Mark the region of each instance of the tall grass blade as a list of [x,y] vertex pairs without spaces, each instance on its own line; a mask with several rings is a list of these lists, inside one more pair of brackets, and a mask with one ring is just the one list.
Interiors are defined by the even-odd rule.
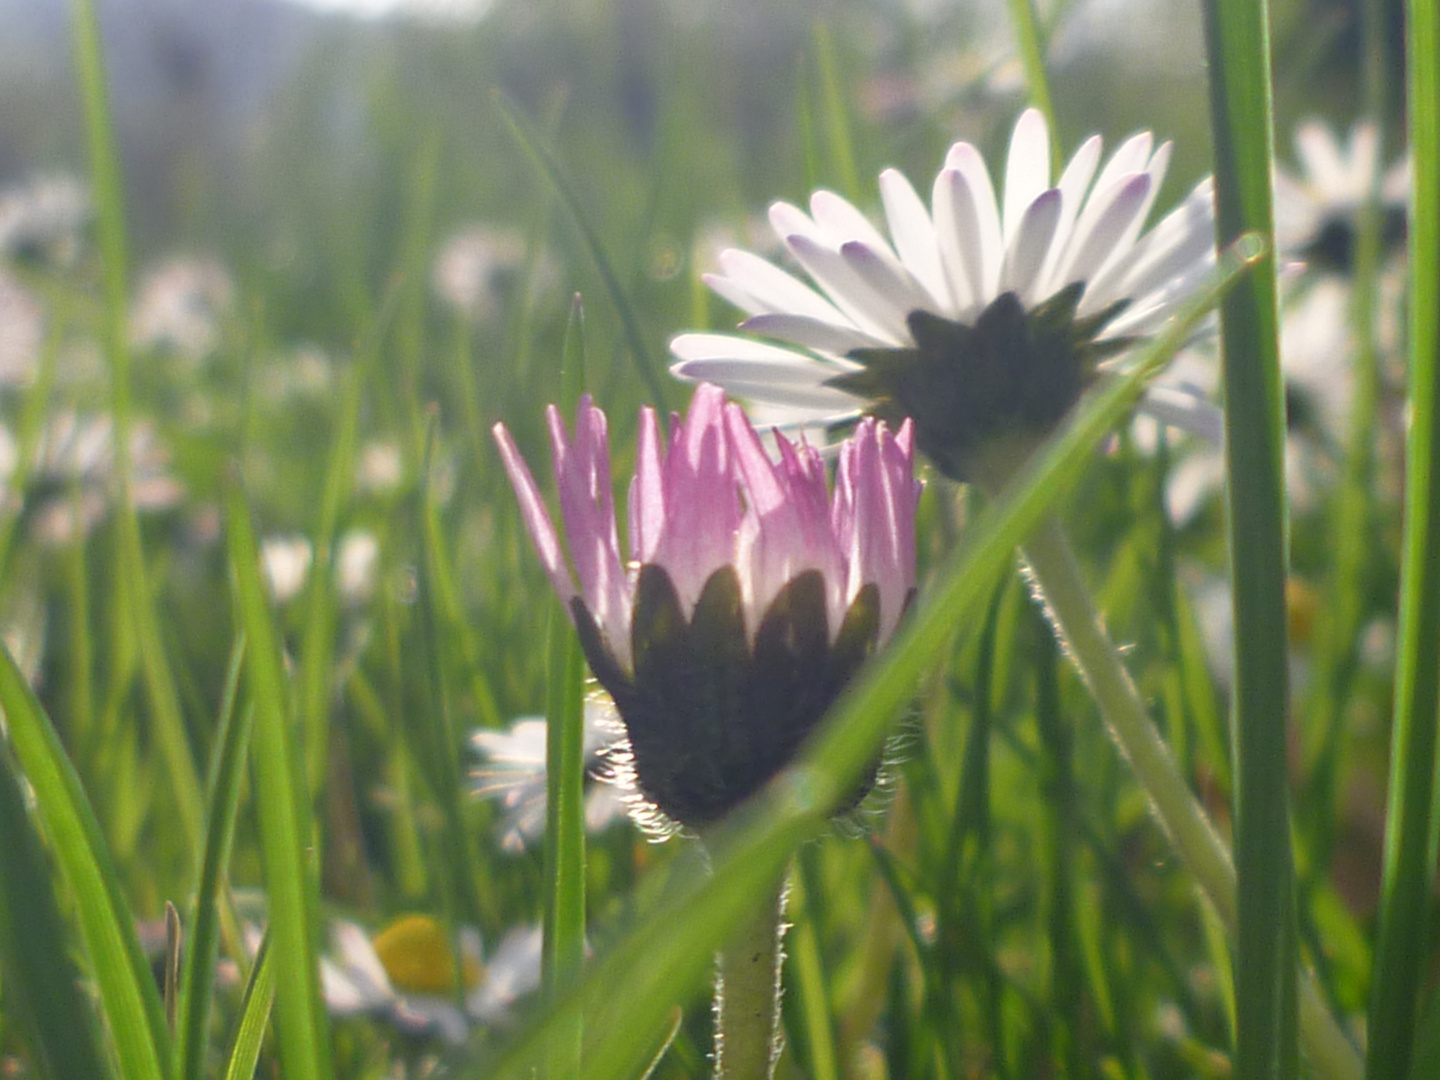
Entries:
[[227,509],[229,550],[238,617],[247,642],[247,685],[254,714],[252,736],[253,786],[268,903],[269,931],[275,953],[275,979],[279,990],[275,1004],[280,1074],[315,1080],[328,1080],[333,1071],[327,1015],[320,994],[315,938],[318,914],[316,869],[308,855],[314,845],[303,762],[294,750],[280,650],[260,575],[259,554],[247,507],[237,486],[230,493]]
[[54,883],[45,851],[27,814],[18,776],[7,751],[0,747],[0,966],[3,970],[8,1017],[18,1021],[33,1054],[32,1061],[40,1075],[58,1080],[74,1077],[110,1077],[90,1005],[81,994],[79,976],[65,946],[67,936],[54,891]]
[[[572,984],[584,961],[586,840],[584,814],[584,662],[576,634],[563,608],[552,606],[547,634],[546,755],[547,807],[544,870],[544,903],[543,985],[547,1001],[557,1001]],[[561,376],[561,408],[569,415],[583,389],[585,363],[583,313],[578,298],[572,308],[564,349]],[[579,1019],[571,1030],[555,1033],[548,1073],[554,1080],[577,1075],[581,1062],[583,1028]]]
[[1408,109],[1413,170],[1410,222],[1409,426],[1406,455],[1406,480],[1394,716],[1391,737],[1390,776],[1377,950],[1372,984],[1367,1075],[1372,1080],[1399,1080],[1410,1067],[1420,989],[1424,986],[1437,847],[1437,810],[1434,793],[1440,680],[1440,603],[1440,425],[1437,421],[1437,353],[1440,349],[1440,6],[1433,0],[1411,0],[1407,7]]
[[77,67],[81,84],[102,269],[102,346],[110,367],[113,451],[121,498],[117,535],[118,561],[126,586],[119,591],[127,604],[150,705],[153,730],[172,787],[186,859],[197,861],[203,840],[203,805],[196,765],[189,744],[178,695],[153,606],[132,495],[130,354],[126,323],[128,304],[124,203],[118,155],[113,138],[99,31],[92,0],[74,0],[74,30]]
[[814,25],[813,37],[820,88],[818,105],[822,114],[830,157],[831,181],[849,199],[858,204],[862,196],[856,165],[850,125],[850,110],[846,97],[846,87],[851,84],[844,76],[829,23],[818,19]]
[[262,942],[246,988],[234,1039],[225,1070],[224,1080],[250,1080],[254,1077],[274,1001],[276,973],[268,935]]
[[[1289,712],[1286,587],[1288,537],[1283,464],[1285,420],[1278,350],[1274,251],[1259,260],[1252,275],[1231,292],[1221,306],[1229,487],[1229,538],[1235,630],[1235,673],[1232,720],[1235,791],[1234,853],[1237,878],[1236,1004],[1237,1008],[1236,1073],[1252,1080],[1289,1080],[1297,1071],[1296,1031],[1294,873],[1290,838],[1285,727]],[[1273,128],[1267,3],[1262,0],[1205,0],[1204,9],[1211,84],[1218,239],[1223,246],[1249,231],[1273,238],[1272,178]]]
[[1045,64],[1045,49],[1041,40],[1032,0],[1007,0],[1011,24],[1032,104],[1043,114],[1047,122],[1053,149],[1058,136],[1052,99],[1050,94]]
[[240,636],[232,649],[217,733],[216,754],[209,785],[207,833],[185,961],[175,1045],[176,1075],[184,1080],[202,1080],[206,1074],[209,1028],[221,927],[220,898],[229,862],[254,716],[253,708],[236,709],[245,643]]
[[1090,452],[1134,406],[1146,381],[1244,267],[1228,253],[1214,279],[1166,332],[1141,351],[1130,373],[1104,386],[1081,404],[1071,422],[1030,462],[1002,497],[967,530],[967,544],[952,557],[887,651],[841,701],[799,761],[707,839],[713,873],[691,848],[646,882],[635,905],[635,929],[595,963],[576,989],[519,1038],[499,1062],[477,1062],[459,1075],[472,1078],[522,1077],[543,1063],[549,1037],[585,1016],[585,1076],[594,1080],[616,1080],[633,1075],[646,1065],[642,1048],[657,1044],[676,995],[692,991],[709,973],[714,953],[756,901],[781,876],[794,848],[823,829],[828,816],[870,764],[895,716],[910,698],[920,678],[951,641],[956,626],[975,620],[1013,555],[1088,464]]
[[99,1004],[113,1043],[122,1080],[151,1080],[170,1076],[169,1041],[159,993],[135,930],[134,920],[98,823],[54,729],[7,650],[0,650],[0,701],[16,759],[33,789],[38,813],[74,895],[74,908],[90,957]]

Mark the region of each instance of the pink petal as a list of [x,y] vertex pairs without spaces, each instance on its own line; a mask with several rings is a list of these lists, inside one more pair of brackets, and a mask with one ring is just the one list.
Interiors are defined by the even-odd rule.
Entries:
[[503,423],[497,423],[491,430],[519,504],[523,521],[555,590],[568,609],[569,602],[576,594],[575,586],[565,562],[558,536],[532,475]]

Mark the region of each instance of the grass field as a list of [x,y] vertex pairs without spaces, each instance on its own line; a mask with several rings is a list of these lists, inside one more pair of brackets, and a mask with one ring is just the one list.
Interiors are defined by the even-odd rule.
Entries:
[[[253,128],[153,161],[136,151],[106,64],[106,7],[73,0],[70,96],[28,115],[30,160],[0,196],[0,1076],[72,1078],[695,1077],[712,1075],[717,1015],[741,1056],[740,1021],[712,1008],[716,960],[774,932],[774,892],[785,882],[779,1078],[1421,1080],[1440,1075],[1440,997],[1434,990],[1440,690],[1440,436],[1435,419],[1440,277],[1440,6],[1433,0],[1210,0],[1176,3],[698,5],[658,0],[500,0],[476,22],[326,20]],[[799,751],[731,814],[679,832],[632,824],[593,718],[610,710],[535,549],[490,429],[503,422],[556,512],[544,407],[589,395],[608,414],[614,500],[623,505],[647,406],[683,414],[694,387],[669,373],[677,334],[731,331],[744,314],[704,282],[730,247],[765,257],[869,325],[766,221],[769,205],[835,191],[893,237],[881,170],[898,167],[926,204],[953,142],[971,142],[1002,190],[1012,128],[1032,104],[1049,124],[1048,188],[1092,133],[1104,136],[1103,162],[1137,129],[1175,145],[1140,214],[1153,226],[1212,174],[1217,260],[1113,352],[1119,363],[1043,431],[982,415],[960,457],[920,401],[915,598]],[[1134,412],[1146,386],[1181,386],[1183,409],[1211,438]]]

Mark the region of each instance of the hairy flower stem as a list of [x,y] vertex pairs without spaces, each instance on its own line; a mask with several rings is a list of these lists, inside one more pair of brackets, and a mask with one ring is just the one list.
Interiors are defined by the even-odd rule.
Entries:
[[[1090,689],[1112,734],[1149,797],[1153,811],[1230,934],[1236,931],[1236,875],[1231,855],[1182,776],[1106,631],[1082,580],[1072,550],[1056,519],[1049,518],[1023,547],[1040,598],[1067,653]],[[1308,972],[1301,971],[1299,1021],[1302,1048],[1317,1077],[1327,1080],[1358,1080],[1363,1069],[1354,1047],[1340,1030]]]
[[782,941],[786,924],[783,917],[788,884],[788,873],[774,889],[766,891],[748,916],[735,929],[734,934],[719,955],[714,1004],[715,1030],[715,1080],[772,1080],[783,1042],[780,1024]]

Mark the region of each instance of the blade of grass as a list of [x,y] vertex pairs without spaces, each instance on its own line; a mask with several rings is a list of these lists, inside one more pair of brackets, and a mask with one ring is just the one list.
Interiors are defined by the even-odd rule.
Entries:
[[229,493],[227,513],[230,558],[237,614],[247,642],[247,683],[254,714],[252,736],[253,786],[259,829],[261,855],[268,898],[269,927],[276,954],[275,980],[281,989],[275,1004],[280,1073],[313,1080],[329,1080],[333,1072],[327,1014],[320,994],[315,938],[318,911],[316,869],[306,854],[314,849],[303,761],[293,748],[279,644],[260,577],[259,554],[248,510],[237,485]]
[[253,1080],[274,1001],[276,973],[268,934],[261,944],[243,999],[235,1036],[225,1071],[225,1080]]
[[1045,66],[1045,49],[1041,40],[1031,0],[1008,0],[1010,19],[1022,68],[1024,72],[1032,103],[1045,117],[1050,135],[1052,152],[1058,143],[1058,134]]
[[159,993],[136,933],[134,920],[98,823],[52,725],[7,650],[0,650],[0,699],[15,756],[33,790],[37,809],[75,898],[75,911],[90,957],[101,1010],[113,1041],[122,1080],[151,1080],[170,1076],[169,1040]]
[[30,1047],[37,1073],[58,1080],[76,1077],[110,1077],[90,1006],[81,993],[79,976],[65,946],[68,935],[58,907],[49,863],[26,809],[19,781],[8,753],[0,747],[0,963],[4,976],[8,1018],[17,1019]]
[[110,370],[114,460],[121,495],[117,534],[118,562],[128,587],[119,591],[128,607],[149,701],[154,734],[173,791],[187,866],[197,864],[203,840],[203,804],[197,770],[190,747],[178,695],[155,616],[132,494],[130,364],[127,329],[127,262],[122,183],[110,117],[100,36],[92,0],[74,0],[74,29],[76,60],[81,86],[101,260],[104,303],[101,339]]
[[[1227,441],[1229,542],[1235,626],[1232,716],[1235,792],[1234,858],[1237,876],[1236,985],[1237,1020],[1235,1070],[1249,1080],[1290,1080],[1297,1074],[1295,902],[1285,727],[1289,711],[1287,628],[1285,589],[1288,551],[1284,475],[1284,405],[1278,350],[1274,251],[1257,263],[1254,273],[1225,299],[1221,307]],[[1223,246],[1249,231],[1273,238],[1272,182],[1273,132],[1267,3],[1262,0],[1204,0],[1215,149],[1217,236]]]
[[642,885],[633,931],[594,964],[577,988],[516,1040],[499,1062],[476,1062],[459,1075],[473,1078],[523,1076],[543,1061],[548,1038],[561,1025],[586,1017],[586,1076],[596,1080],[621,1080],[646,1065],[642,1049],[657,1042],[675,996],[691,992],[709,971],[714,952],[755,901],[782,874],[794,848],[823,829],[828,816],[870,764],[891,723],[933,661],[950,644],[955,627],[971,620],[992,593],[994,581],[1089,462],[1089,453],[1135,405],[1146,381],[1244,268],[1238,257],[1227,253],[1212,282],[1162,336],[1141,351],[1131,372],[1095,391],[1045,449],[1037,453],[1013,485],[967,531],[967,546],[955,553],[885,653],[844,697],[796,763],[708,839],[713,873],[708,872],[693,850],[683,851]]
[[1402,1078],[1410,1067],[1420,990],[1425,980],[1430,905],[1434,887],[1438,828],[1434,791],[1440,675],[1434,658],[1440,653],[1440,457],[1440,425],[1437,421],[1437,352],[1440,348],[1440,12],[1436,0],[1412,0],[1407,9],[1408,108],[1413,171],[1410,219],[1409,411],[1398,646],[1379,928],[1369,1014],[1370,1031],[1367,1076],[1374,1080]]
[[556,191],[579,230],[620,319],[633,360],[650,399],[663,418],[668,416],[669,395],[660,370],[646,345],[636,312],[620,283],[598,234],[586,215],[560,164],[530,120],[502,94],[497,91],[495,98],[496,104],[517,142]]
[[175,1049],[176,1075],[184,1080],[203,1080],[207,1063],[208,1037],[221,929],[220,896],[224,875],[228,866],[241,793],[244,764],[247,759],[254,712],[251,707],[235,712],[244,653],[244,639],[240,636],[232,647],[217,731],[216,751],[208,788],[208,828],[187,949]]
[[[547,635],[546,754],[547,805],[544,868],[544,934],[542,975],[546,1001],[556,1001],[569,989],[583,964],[585,943],[585,883],[586,845],[584,814],[584,662],[576,635],[563,608],[552,606]],[[570,415],[584,387],[584,346],[583,309],[577,299],[572,309],[562,356],[560,407]],[[551,1078],[578,1076],[582,1053],[583,1017],[572,1029],[556,1034],[548,1064]]]
[[828,21],[817,19],[814,24],[813,37],[820,88],[819,106],[822,112],[830,158],[831,183],[836,184],[847,198],[858,205],[862,195],[857,172],[849,121],[850,112],[845,93],[848,82],[841,74],[841,65],[836,53],[834,38]]
[[329,720],[332,697],[335,603],[332,572],[337,523],[353,483],[364,364],[351,370],[329,459],[314,540],[316,553],[308,580],[303,634],[300,654],[301,715],[303,719],[307,753],[309,790],[313,799],[324,783],[329,742]]

